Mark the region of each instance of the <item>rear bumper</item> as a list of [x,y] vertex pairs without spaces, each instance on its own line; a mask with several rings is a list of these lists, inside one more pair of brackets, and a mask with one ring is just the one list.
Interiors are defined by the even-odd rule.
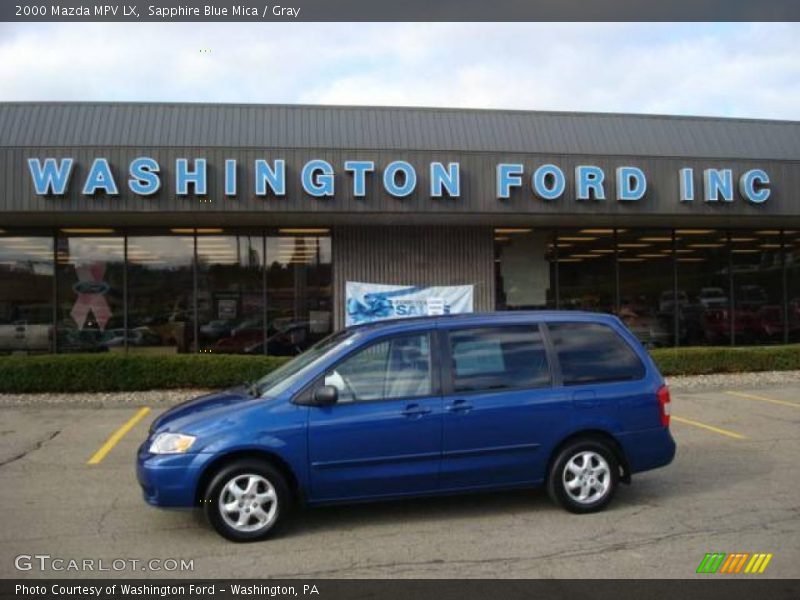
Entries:
[[617,436],[627,461],[631,474],[665,466],[672,462],[676,453],[676,445],[668,428],[664,427],[659,428],[622,434]]
[[190,454],[156,455],[147,452],[146,444],[141,446],[137,455],[137,463],[136,467],[137,479],[142,489],[144,500],[151,505],[161,507],[190,507],[195,506],[197,484],[204,468],[214,455],[208,454]]

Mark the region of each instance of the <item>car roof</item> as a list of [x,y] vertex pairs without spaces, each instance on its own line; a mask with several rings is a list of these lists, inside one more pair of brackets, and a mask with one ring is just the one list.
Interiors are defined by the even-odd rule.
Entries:
[[350,326],[347,330],[372,331],[390,329],[399,330],[409,328],[417,328],[421,325],[485,325],[523,323],[527,322],[554,321],[600,322],[609,324],[619,322],[614,315],[593,312],[561,310],[534,310],[532,311],[503,311],[470,313],[436,316],[426,316],[388,319],[374,322]]

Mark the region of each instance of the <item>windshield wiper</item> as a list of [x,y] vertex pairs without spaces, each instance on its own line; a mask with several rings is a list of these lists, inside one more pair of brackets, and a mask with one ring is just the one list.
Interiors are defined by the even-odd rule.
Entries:
[[244,387],[247,393],[252,397],[257,397],[261,394],[257,382],[246,381],[242,383],[242,387]]

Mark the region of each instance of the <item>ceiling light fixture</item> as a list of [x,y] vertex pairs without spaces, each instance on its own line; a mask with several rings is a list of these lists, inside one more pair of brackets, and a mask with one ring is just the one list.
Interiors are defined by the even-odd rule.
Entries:
[[278,233],[287,234],[327,234],[330,230],[327,228],[281,228]]
[[114,233],[115,230],[112,228],[62,228],[61,232],[69,234],[105,234]]

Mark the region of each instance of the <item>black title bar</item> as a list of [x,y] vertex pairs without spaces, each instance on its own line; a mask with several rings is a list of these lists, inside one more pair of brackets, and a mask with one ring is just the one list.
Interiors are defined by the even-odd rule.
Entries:
[[675,0],[662,1],[634,0],[457,0],[288,0],[284,3],[247,0],[220,1],[172,0],[127,0],[123,2],[83,0],[3,0],[0,4],[0,21],[15,22],[297,22],[485,22],[580,22],[603,21],[629,22],[646,21],[702,21],[713,22],[736,21],[800,21],[800,2],[793,0]]
[[766,580],[753,575],[727,579],[711,575],[703,579],[687,580],[381,580],[200,580],[179,579],[95,580],[67,579],[25,580],[0,580],[0,598],[79,600],[89,599],[116,600],[135,598],[179,600],[185,598],[197,600],[226,600],[234,598],[327,600],[350,600],[354,598],[384,600],[485,600],[489,598],[502,598],[506,600],[571,600],[590,597],[594,600],[714,600],[751,600],[755,598],[768,598],[772,600],[797,599],[800,586],[798,580]]

